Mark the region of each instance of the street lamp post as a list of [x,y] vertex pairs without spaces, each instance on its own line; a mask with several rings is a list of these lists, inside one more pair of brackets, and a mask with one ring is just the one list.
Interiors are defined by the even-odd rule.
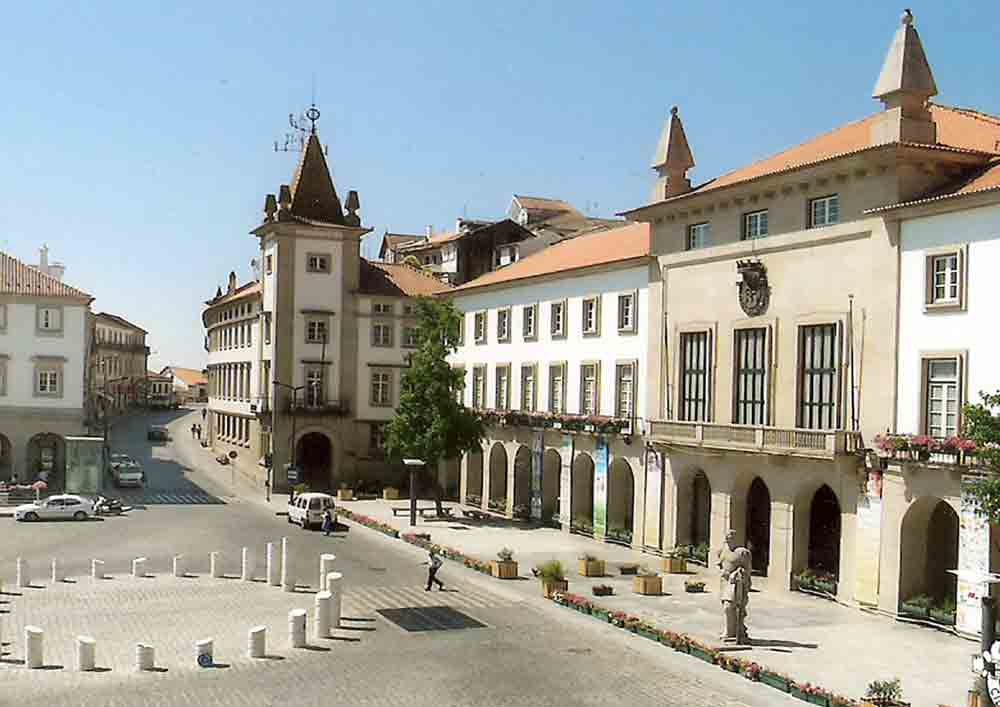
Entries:
[[409,471],[410,522],[411,528],[417,524],[417,510],[416,485],[417,472],[425,467],[425,462],[418,459],[404,459],[404,464]]
[[[294,411],[295,399],[299,391],[306,389],[306,385],[298,386],[294,386],[274,380],[272,384],[276,387],[282,387],[291,391],[291,401],[290,408],[292,420],[291,449],[291,466],[297,469],[296,464],[296,442],[295,438],[297,418]],[[294,498],[294,489],[289,484],[289,496],[290,500]],[[272,413],[272,419],[278,409],[276,404]],[[275,427],[272,421],[272,429]],[[277,400],[276,394],[273,399]]]

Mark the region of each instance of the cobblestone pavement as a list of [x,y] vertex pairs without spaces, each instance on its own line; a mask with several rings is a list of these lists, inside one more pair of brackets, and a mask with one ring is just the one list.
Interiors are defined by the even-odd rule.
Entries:
[[[716,707],[794,704],[793,699],[600,624],[448,563],[440,573],[450,592],[423,592],[425,554],[417,549],[358,528],[330,537],[293,528],[257,499],[243,501],[211,465],[201,468],[182,448],[173,450],[173,472],[226,503],[218,505],[154,505],[105,522],[20,524],[0,519],[0,577],[10,594],[0,595],[3,653],[0,664],[0,704],[26,705],[418,705],[573,705],[644,704]],[[299,584],[317,585],[319,553],[335,552],[337,569],[345,574],[344,616],[349,618],[333,640],[313,640],[314,650],[291,649],[287,634],[287,611],[295,607],[312,610],[314,595],[305,590],[290,594],[261,583],[207,577],[209,550],[223,551],[226,572],[236,574],[240,547],[250,546],[261,576],[264,542],[277,540],[287,534],[292,550],[290,569]],[[485,624],[484,628],[408,633],[377,614],[377,609],[448,605]],[[24,668],[23,625],[34,624],[45,629],[45,671]],[[107,671],[82,674],[73,671],[74,637],[81,633],[98,639],[97,664]],[[133,648],[140,641],[155,645],[160,673],[132,672]],[[268,625],[268,661],[245,658],[248,628]],[[14,589],[14,558],[31,558],[37,588]],[[216,661],[229,667],[197,668],[194,641],[213,637]],[[192,578],[169,576],[171,555],[185,553]],[[50,557],[58,557],[71,582],[52,584],[47,573]],[[129,577],[130,560],[139,556],[149,557],[150,579]],[[100,557],[112,579],[94,581],[88,575],[90,557]]]

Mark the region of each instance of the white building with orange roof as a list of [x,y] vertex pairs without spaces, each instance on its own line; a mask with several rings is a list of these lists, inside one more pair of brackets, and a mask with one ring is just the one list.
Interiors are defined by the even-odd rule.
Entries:
[[610,539],[639,547],[659,544],[660,490],[646,486],[643,470],[642,420],[647,416],[647,392],[641,382],[646,378],[650,339],[659,329],[648,299],[650,277],[656,273],[650,253],[649,226],[641,223],[582,236],[557,244],[447,292],[463,317],[462,342],[451,362],[465,372],[464,404],[486,415],[488,435],[481,451],[465,455],[461,463],[461,498],[467,503],[508,516],[530,518],[601,539]]

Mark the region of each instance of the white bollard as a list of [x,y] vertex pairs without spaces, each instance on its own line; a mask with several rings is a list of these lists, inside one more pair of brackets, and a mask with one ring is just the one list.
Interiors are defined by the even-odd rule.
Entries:
[[220,552],[210,552],[210,576],[213,578],[219,578],[222,576],[221,563],[219,557]]
[[266,626],[258,626],[249,630],[248,635],[248,657],[253,658],[264,658],[266,654]]
[[147,558],[143,557],[133,559],[132,568],[132,574],[134,578],[142,578],[146,576],[146,566]]
[[52,559],[51,564],[51,580],[53,584],[59,583],[61,581],[61,577],[58,568],[58,563],[56,559]]
[[241,556],[241,580],[247,582],[252,580],[251,556],[249,548],[243,546]]
[[25,664],[27,668],[37,669],[43,667],[44,663],[43,638],[44,633],[41,628],[33,626],[25,626]]
[[149,671],[153,669],[155,665],[155,656],[154,647],[147,644],[137,643],[135,653],[135,670],[139,672],[144,671]]
[[289,570],[288,553],[288,542],[287,537],[282,538],[281,553],[281,584],[283,591],[290,592],[294,591],[294,582]]
[[185,573],[183,563],[183,555],[178,555],[173,557],[173,576],[177,578],[184,577]]
[[317,593],[315,597],[315,634],[317,639],[324,639],[330,637],[331,623],[331,593],[324,590]]
[[96,559],[92,559],[91,569],[92,579],[103,579],[104,577],[103,569],[104,563],[102,560]]
[[331,596],[330,604],[331,628],[340,628],[342,610],[343,580],[343,574],[339,572],[331,572],[326,577],[326,590]]
[[[207,667],[214,664],[213,639],[203,639],[195,643],[196,651],[196,659],[199,666]],[[207,664],[203,665],[204,660],[201,656],[207,656],[208,660]]]
[[289,629],[289,640],[293,648],[301,648],[306,646],[306,630],[307,614],[306,610],[300,609],[290,610],[288,617]]
[[277,564],[277,560],[274,543],[270,542],[266,544],[266,572],[267,584],[270,586],[280,586],[280,581],[279,568]]
[[320,563],[318,587],[319,590],[323,590],[325,583],[325,579],[329,573],[334,572],[334,567],[333,566],[336,559],[336,555],[328,553],[320,554]]
[[77,636],[76,641],[77,652],[76,653],[76,663],[75,668],[77,672],[93,671],[96,666],[96,642],[94,638],[86,636]]
[[16,583],[18,587],[27,587],[31,585],[30,570],[28,562],[22,558],[18,557],[16,561]]

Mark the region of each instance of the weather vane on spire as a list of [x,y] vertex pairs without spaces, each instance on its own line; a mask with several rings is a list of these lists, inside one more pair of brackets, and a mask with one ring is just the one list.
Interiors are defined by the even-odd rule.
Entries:
[[[298,115],[291,113],[287,116],[291,130],[285,133],[281,140],[274,140],[274,152],[304,152],[309,135],[316,135],[316,123],[322,114],[314,102],[307,110]],[[323,153],[328,155],[328,146],[323,146]]]

